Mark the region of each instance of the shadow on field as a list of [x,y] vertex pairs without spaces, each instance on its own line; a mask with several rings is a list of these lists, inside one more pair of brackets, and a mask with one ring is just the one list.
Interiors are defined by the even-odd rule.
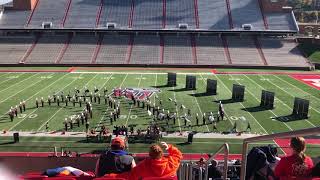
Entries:
[[277,120],[281,122],[288,122],[300,120],[304,120],[305,119],[294,115],[288,115],[286,116],[281,116],[273,118],[273,119]]
[[13,141],[9,141],[11,142],[6,142],[0,143],[0,146],[3,145],[15,144],[15,142]]
[[164,85],[151,86],[151,87],[156,88],[161,88],[174,87],[166,84]]
[[182,89],[171,89],[167,91],[179,92],[190,91],[192,91],[192,90],[184,88],[180,88]]
[[254,107],[242,108],[242,110],[249,112],[257,112],[264,111],[272,109],[271,108],[260,106],[256,106]]
[[1,117],[0,119],[0,123],[7,123],[12,121],[6,117]]
[[188,95],[195,97],[199,97],[210,96],[217,95],[215,94],[205,92],[201,93],[191,94]]
[[217,100],[213,102],[219,103],[221,101],[222,104],[225,104],[236,103],[240,101],[236,101],[232,99],[226,99],[224,100]]
[[187,142],[184,142],[180,143],[176,143],[176,145],[183,146],[187,145],[191,145],[191,143]]

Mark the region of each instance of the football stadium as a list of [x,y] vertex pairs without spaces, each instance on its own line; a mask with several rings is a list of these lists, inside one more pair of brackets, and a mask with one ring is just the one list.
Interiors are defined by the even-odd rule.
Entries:
[[250,179],[299,180],[320,179],[320,73],[317,65],[312,62],[300,47],[305,39],[299,36],[299,28],[293,9],[288,6],[287,0],[0,0],[0,180],[189,180],[227,179],[240,180]]

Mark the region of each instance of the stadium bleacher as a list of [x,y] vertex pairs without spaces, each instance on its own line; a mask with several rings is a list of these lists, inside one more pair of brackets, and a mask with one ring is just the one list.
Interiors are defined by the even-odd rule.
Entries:
[[195,12],[194,1],[192,0],[184,0],[182,4],[181,1],[177,0],[166,0],[166,29],[176,29],[179,23],[180,24],[188,24],[188,28],[195,29],[196,29],[196,23],[195,21],[196,17]]
[[[107,23],[116,23],[118,29],[148,30],[177,29],[179,24],[188,24],[189,30],[229,31],[242,30],[242,24],[251,24],[254,31],[266,31],[265,23],[270,24],[269,30],[295,32],[298,30],[291,12],[263,12],[259,4],[259,0],[245,0],[241,1],[233,0],[188,0],[184,1],[178,0],[149,1],[139,0],[124,0],[120,1],[108,0],[94,0],[90,1],[76,0],[60,0],[56,1],[44,0],[39,0],[34,10],[28,11],[15,10],[7,8],[4,12],[3,16],[0,20],[0,29],[10,28],[15,29],[27,28],[42,29],[41,24],[48,21],[53,23],[53,27],[58,29],[62,28],[71,29],[83,28],[88,29],[105,28]],[[262,13],[266,17],[264,22]]]
[[[193,37],[186,35],[120,35],[108,34],[102,35],[100,40],[99,36],[89,35],[76,35],[68,42],[68,35],[47,35],[43,34],[35,44],[36,37],[32,36],[22,36],[2,37],[1,45],[1,51],[6,53],[1,53],[0,64],[17,64],[21,59],[24,63],[31,64],[48,64],[52,63],[67,64],[140,64],[155,65],[159,64],[176,65],[229,65],[227,64],[246,66],[267,66],[292,67],[309,67],[310,65],[308,61],[297,48],[297,44],[292,40],[288,40],[268,38],[257,38],[258,46],[255,41],[256,36],[229,36],[221,38],[217,36],[210,36],[206,35]],[[228,54],[230,55],[230,61],[229,63]],[[224,47],[225,43],[227,47]]]
[[30,13],[29,11],[23,11],[9,10],[5,10],[1,18],[0,19],[0,29],[4,29],[8,28],[19,29],[24,28],[27,22],[27,19]]
[[193,59],[193,57],[191,47],[191,43],[190,36],[165,36],[164,39],[163,61],[163,64],[194,64]]
[[163,7],[163,2],[161,1],[154,1],[136,0],[135,3],[135,8],[133,16],[133,29],[162,29],[164,24],[163,13],[164,12]]
[[261,39],[261,43],[262,49],[267,60],[269,64],[269,65],[278,66],[303,66],[308,64],[308,63],[305,58],[301,55],[301,53],[297,47],[297,45],[294,41],[290,40],[286,41],[279,41],[279,39],[271,39],[263,38],[265,39]]
[[[217,30],[225,30],[229,29],[229,22],[225,0],[201,0],[203,1],[198,1],[198,7],[199,21],[200,29]],[[211,18],[206,18],[209,17]]]
[[23,57],[34,40],[34,37],[26,36],[28,37],[22,36],[24,37],[1,37],[0,44],[0,60],[1,58],[0,64],[14,63],[15,64],[19,63],[20,61]]
[[97,13],[99,8],[100,2],[100,0],[92,0],[88,1],[78,0],[72,0],[66,20],[65,24],[65,28],[95,28],[96,24]]
[[56,1],[48,0],[39,0],[37,7],[34,11],[33,15],[28,26],[30,28],[42,28],[42,23],[45,22],[52,22],[53,27],[51,28],[60,28],[65,12],[65,8],[67,5],[67,1],[65,0],[54,0]]
[[264,29],[264,25],[262,15],[260,10],[258,1],[256,0],[240,0],[242,1],[236,0],[230,0],[232,18],[234,27],[234,29],[238,30],[242,30],[242,25],[245,24],[251,24],[253,28],[251,29],[256,30],[262,30]]
[[97,64],[125,64],[126,62],[126,58],[128,47],[129,40],[129,36],[124,35],[114,36],[108,35],[104,35],[99,54],[98,55],[96,61]]
[[129,26],[129,21],[131,14],[131,0],[113,1],[115,0],[104,0],[103,2],[103,6],[101,14],[100,19],[99,27],[106,27],[106,24],[109,23],[115,23],[117,24],[117,28],[122,29],[127,29]]
[[50,36],[43,36],[45,37],[40,37],[40,38],[36,45],[29,56],[27,57],[26,62],[26,63],[35,64],[53,64],[58,56],[63,46],[63,43],[66,41],[67,37],[65,36],[55,36],[54,38]]
[[228,42],[228,46],[232,63],[233,64],[249,65],[247,64],[255,65],[263,65],[263,63],[259,56],[258,50],[257,49],[252,38],[247,38],[233,37],[229,37],[227,38]]
[[221,41],[223,40],[217,36],[201,36],[196,38],[197,52],[197,63],[200,64],[204,64],[208,65],[215,64],[220,64],[220,65],[224,64],[228,64],[228,62],[226,59],[224,49]]
[[134,42],[132,51],[131,58],[130,62],[133,64],[146,64],[147,61],[147,64],[159,64],[160,62],[160,47],[159,49],[160,38],[156,36],[141,36],[143,37],[138,36],[134,38]]
[[74,63],[79,64],[90,64],[92,57],[92,56],[97,45],[97,37],[93,36],[86,36],[80,37],[74,36],[76,37],[73,37],[60,62],[62,64],[70,64]]
[[284,31],[289,30],[295,30],[296,28],[294,25],[294,20],[291,13],[267,13],[265,14],[268,22],[269,28],[271,30],[280,30]]

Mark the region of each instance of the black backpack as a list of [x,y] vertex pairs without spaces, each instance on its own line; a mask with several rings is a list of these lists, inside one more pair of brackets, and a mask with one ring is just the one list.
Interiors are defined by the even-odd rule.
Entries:
[[255,180],[267,180],[271,178],[276,180],[276,178],[272,169],[270,165],[270,163],[274,163],[276,160],[275,155],[276,155],[274,150],[272,146],[268,145],[269,146],[257,147],[253,147],[249,153],[247,157],[246,175],[246,179],[250,180],[254,179]]
[[99,177],[104,175],[107,174],[114,173],[118,174],[129,171],[131,170],[131,166],[133,159],[133,157],[129,155],[118,155],[110,151],[106,151],[108,152],[101,154],[100,159],[99,157],[98,174]]

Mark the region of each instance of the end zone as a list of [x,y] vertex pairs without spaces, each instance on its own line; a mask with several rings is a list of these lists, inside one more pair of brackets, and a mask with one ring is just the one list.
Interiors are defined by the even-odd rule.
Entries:
[[310,86],[319,90],[320,90],[320,75],[290,75],[290,77],[299,81]]

